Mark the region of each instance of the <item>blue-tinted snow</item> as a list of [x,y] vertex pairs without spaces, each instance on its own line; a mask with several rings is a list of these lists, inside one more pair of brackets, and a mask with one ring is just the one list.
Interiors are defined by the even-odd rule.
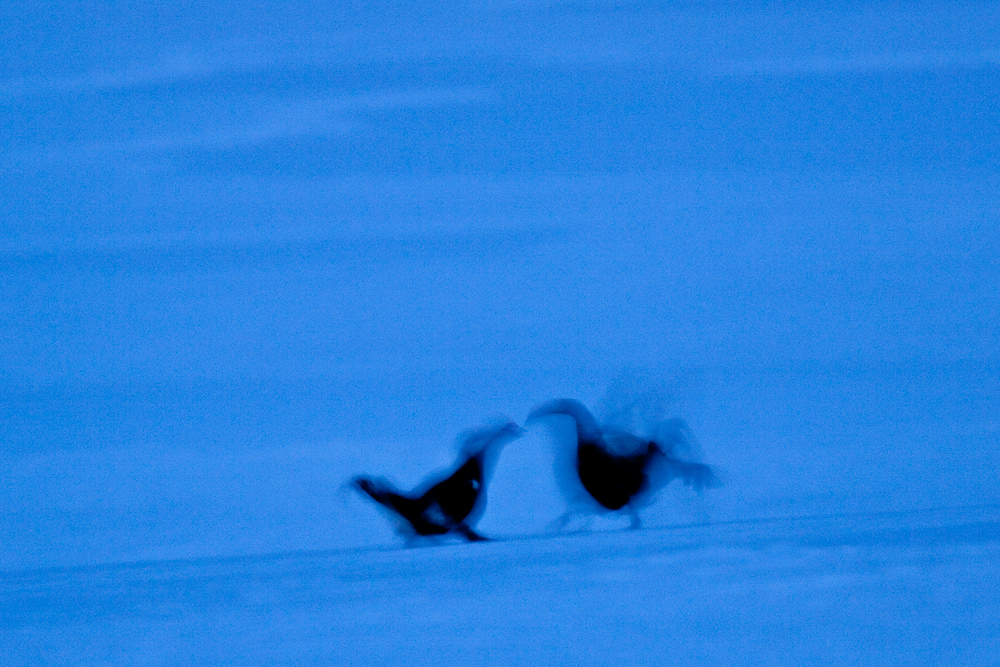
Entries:
[[235,664],[458,664],[661,665],[665,660],[708,665],[892,665],[901,664],[992,665],[1000,645],[995,589],[1000,580],[997,512],[941,512],[738,524],[677,530],[651,530],[407,550],[293,553],[266,557],[148,562],[123,566],[33,571],[0,575],[0,626],[8,639],[6,664],[129,664],[160,665]]
[[[981,664],[996,651],[996,609],[978,591],[995,589],[1000,373],[999,17],[995,6],[966,3],[792,5],[626,2],[330,3],[158,3],[155,7],[31,2],[0,9],[0,554],[4,643],[19,663],[329,663],[358,657],[329,639],[375,632],[392,641],[355,645],[385,663],[423,662],[412,647],[438,636],[427,656],[457,661],[456,647],[496,648],[493,663],[540,660],[655,663],[674,650],[678,663]],[[699,496],[672,486],[642,516],[652,531],[388,553],[365,551],[399,544],[381,515],[341,485],[356,472],[384,475],[406,487],[451,464],[458,433],[504,413],[519,421],[540,401],[567,395],[598,409],[606,392],[642,385],[692,426],[705,461],[717,465],[726,484]],[[479,529],[496,536],[538,535],[564,508],[552,479],[552,433],[537,428],[503,452]],[[745,542],[705,541],[680,553],[670,526],[747,526]],[[803,531],[790,552],[774,547],[770,518],[848,517]],[[934,537],[917,543],[883,537],[894,526],[927,526],[922,510],[938,508]],[[254,584],[269,562],[294,581],[301,598]],[[339,582],[358,570],[371,587],[360,607]],[[266,600],[268,614],[247,613],[233,586]],[[409,611],[414,601],[440,607],[440,617],[421,620]],[[326,574],[302,579],[299,551]],[[628,521],[606,517],[594,529],[614,532]],[[878,653],[878,623],[889,629],[888,650]],[[495,572],[460,586],[470,569]]]

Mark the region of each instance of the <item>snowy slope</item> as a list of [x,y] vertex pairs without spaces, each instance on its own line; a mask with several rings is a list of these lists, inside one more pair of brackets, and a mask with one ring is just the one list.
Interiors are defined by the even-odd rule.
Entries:
[[1000,650],[1000,607],[995,591],[1000,581],[1000,510],[994,507],[958,511],[841,517],[618,532],[412,549],[289,553],[265,557],[148,562],[131,565],[33,571],[0,575],[5,665],[197,665],[455,664],[658,665],[993,665]]
[[[260,443],[242,444],[223,431],[243,428],[236,417],[221,424],[197,423],[221,442],[205,442],[189,423],[145,441],[8,453],[0,463],[4,499],[0,512],[0,567],[7,569],[185,557],[265,554],[290,550],[310,550],[399,544],[382,514],[342,484],[358,473],[386,476],[408,489],[433,472],[453,465],[455,437],[464,424],[423,439],[401,430],[365,440],[342,437],[293,439],[274,424],[260,425]],[[918,364],[872,370],[825,365],[772,372],[725,370],[680,377],[671,390],[676,397],[670,408],[689,419],[706,461],[718,467],[724,484],[699,496],[675,482],[643,514],[646,525],[663,526],[685,523],[838,513],[864,513],[1000,503],[997,406],[1000,402],[1000,375],[993,366]],[[569,435],[534,426],[525,437],[504,448],[488,491],[486,512],[479,525],[487,535],[539,534],[566,509],[555,482],[553,438]],[[302,422],[313,419],[318,408],[304,388],[300,407],[293,391],[286,399]],[[604,519],[593,526],[597,530],[621,528],[627,519]],[[531,397],[511,416],[523,420]],[[275,418],[272,410],[246,419]],[[202,411],[213,406],[209,398],[200,397]]]
[[[812,6],[600,0],[289,3],[170,1],[131,3],[7,2],[0,13],[0,664],[465,664],[994,664],[1000,406],[1000,151],[1000,13],[992,3],[837,3]],[[479,529],[503,541],[403,551],[383,516],[342,484],[356,473],[384,475],[407,487],[452,463],[457,433],[502,414],[521,421],[537,403],[565,395],[595,408],[634,381],[653,389],[666,414],[686,419],[725,484],[700,496],[672,486],[642,514],[647,532],[621,533],[622,518],[600,517],[593,535],[535,539],[565,507],[552,478],[552,433],[536,428],[502,453]]]

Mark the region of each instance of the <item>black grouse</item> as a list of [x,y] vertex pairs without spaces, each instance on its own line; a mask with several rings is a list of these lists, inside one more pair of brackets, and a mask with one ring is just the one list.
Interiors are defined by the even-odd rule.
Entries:
[[453,533],[463,536],[470,541],[486,540],[471,528],[480,517],[485,507],[485,488],[500,450],[507,443],[521,436],[523,429],[513,422],[509,421],[496,426],[470,431],[462,437],[461,455],[454,471],[443,478],[435,477],[409,493],[401,493],[385,480],[359,476],[352,480],[352,484],[404,522],[399,522],[400,531],[411,539],[416,536],[440,536]]
[[[556,466],[565,490],[577,509],[568,511],[559,521],[560,528],[578,511],[585,500],[590,499],[585,509],[592,513],[607,511],[627,511],[631,516],[633,529],[640,526],[639,509],[649,503],[657,492],[676,478],[699,491],[716,483],[716,476],[709,465],[681,460],[674,452],[689,439],[687,425],[680,419],[664,421],[651,438],[643,438],[627,432],[600,426],[584,404],[572,399],[558,399],[539,406],[529,414],[528,422],[555,415],[569,416],[575,421],[576,447],[568,450],[566,459]],[[574,493],[581,483],[585,493]]]

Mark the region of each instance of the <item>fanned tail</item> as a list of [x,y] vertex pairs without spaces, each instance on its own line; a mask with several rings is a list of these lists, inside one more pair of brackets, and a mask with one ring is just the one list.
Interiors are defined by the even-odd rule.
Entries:
[[712,488],[719,485],[719,480],[712,467],[706,464],[689,462],[674,460],[672,462],[675,467],[677,477],[681,479],[684,484],[699,492],[707,488]]
[[366,494],[378,503],[400,514],[404,514],[402,506],[407,500],[402,496],[390,485],[386,481],[359,476],[352,479],[352,484],[360,491]]

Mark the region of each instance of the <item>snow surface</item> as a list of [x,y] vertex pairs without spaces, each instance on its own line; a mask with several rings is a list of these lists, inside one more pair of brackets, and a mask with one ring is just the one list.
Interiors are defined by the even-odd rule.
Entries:
[[[192,0],[127,5],[86,1],[5,3],[0,12],[0,663],[6,664],[833,664],[996,665],[997,509],[1000,503],[1000,152],[1000,11],[991,3],[785,3],[516,0],[473,2],[258,3]],[[725,484],[699,496],[674,484],[643,512],[645,531],[624,533],[625,517],[598,517],[591,534],[541,538],[565,508],[552,475],[555,428],[535,428],[503,451],[478,528],[499,542],[405,550],[377,510],[343,485],[358,472],[385,476],[406,487],[452,464],[458,433],[504,414],[521,422],[534,405],[558,397],[578,398],[596,411],[630,398],[686,420]]]
[[410,549],[288,553],[261,557],[146,562],[127,565],[33,571],[0,576],[4,604],[0,617],[6,640],[6,664],[223,665],[383,664],[728,665],[994,665],[1000,646],[998,585],[1000,581],[1000,508],[985,510],[857,516],[620,532]]

